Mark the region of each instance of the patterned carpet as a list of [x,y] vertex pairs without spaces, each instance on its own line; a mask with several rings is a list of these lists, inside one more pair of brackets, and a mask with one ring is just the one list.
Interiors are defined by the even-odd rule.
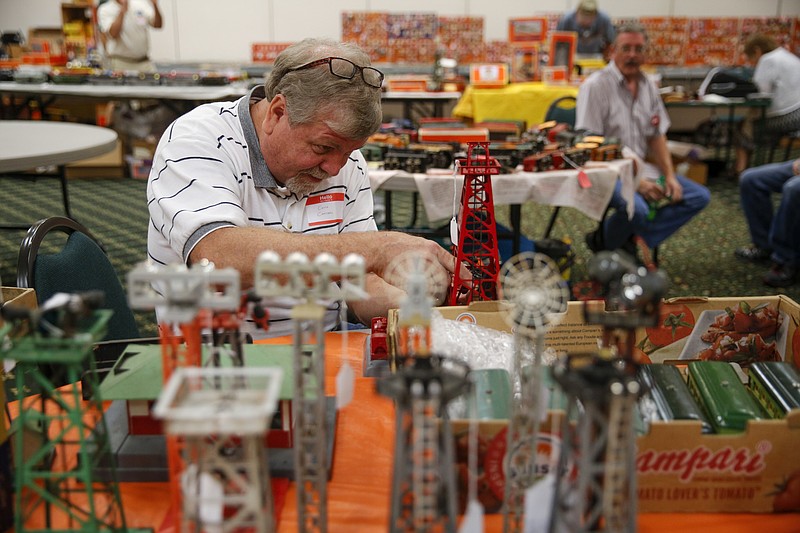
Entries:
[[[710,297],[769,295],[782,293],[800,302],[800,283],[785,290],[773,289],[762,284],[763,266],[747,264],[734,259],[733,250],[750,242],[739,204],[738,189],[735,179],[714,176],[708,183],[713,196],[709,208],[660,247],[659,256],[661,266],[672,280],[667,296],[687,296]],[[136,264],[145,258],[147,222],[144,182],[130,179],[85,179],[69,181],[70,199],[74,216],[96,234],[104,245],[113,264],[122,278]],[[60,192],[54,179],[0,178],[0,196],[2,203],[0,223],[19,222],[31,223],[50,215],[63,214]],[[577,262],[572,270],[572,281],[578,281],[586,278],[586,262],[592,255],[583,241],[583,235],[596,227],[596,223],[573,209],[562,209],[552,233],[553,237],[571,239]],[[6,286],[15,284],[17,253],[24,231],[2,230],[0,234],[0,278]],[[530,204],[523,208],[522,232],[533,240],[543,236],[552,208]],[[411,195],[394,194],[395,223],[410,219]],[[137,316],[143,335],[156,334],[153,313],[141,313]],[[497,222],[508,225],[508,207],[498,207]]]

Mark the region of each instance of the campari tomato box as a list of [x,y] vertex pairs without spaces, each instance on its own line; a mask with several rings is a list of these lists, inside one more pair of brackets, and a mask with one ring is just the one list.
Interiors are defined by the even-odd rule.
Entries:
[[[637,467],[638,509],[642,512],[763,512],[800,511],[800,410],[795,409],[782,418],[749,421],[744,432],[724,434],[703,434],[699,421],[652,421],[637,437]],[[638,329],[635,333],[636,359],[645,363],[675,364],[684,372],[688,362],[699,359],[735,361],[741,368],[740,376],[746,381],[749,363],[755,360],[784,360],[800,368],[800,306],[790,298],[780,295],[762,297],[680,298],[664,301],[656,327]],[[488,512],[499,512],[500,488],[504,482],[502,455],[505,451],[505,421],[493,420],[478,423],[480,471],[478,493]],[[569,302],[566,316],[545,335],[545,345],[559,352],[584,353],[596,350],[601,327],[584,323],[582,302]],[[444,318],[510,332],[498,302],[476,302],[469,306],[437,308]],[[552,420],[563,416],[564,412],[550,411],[537,443],[536,470],[544,473],[554,465],[553,458],[560,449],[560,425]],[[459,474],[466,472],[465,454],[460,453],[467,421],[453,420],[452,425],[456,441]],[[397,345],[396,313],[390,311],[388,331],[390,351],[394,356]],[[737,346],[733,339],[744,339]]]

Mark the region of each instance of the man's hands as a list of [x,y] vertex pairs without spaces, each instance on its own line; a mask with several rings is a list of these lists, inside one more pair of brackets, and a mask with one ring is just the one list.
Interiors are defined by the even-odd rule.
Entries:
[[383,231],[374,234],[376,245],[374,249],[375,255],[367,259],[372,265],[375,272],[382,276],[393,259],[406,252],[428,255],[436,260],[441,268],[445,269],[450,276],[455,272],[455,257],[434,241],[400,232]]
[[665,178],[665,183],[663,187],[659,185],[656,181],[648,179],[642,179],[639,184],[637,191],[643,196],[646,201],[651,203],[661,201],[668,198],[672,203],[676,203],[682,200],[683,189],[681,185],[676,178],[673,176],[669,178]]
[[795,176],[800,175],[800,158],[794,161],[792,165],[792,169],[793,173]]

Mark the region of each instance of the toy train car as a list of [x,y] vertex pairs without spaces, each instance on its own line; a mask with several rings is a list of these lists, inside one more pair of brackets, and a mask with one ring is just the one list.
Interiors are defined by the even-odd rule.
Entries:
[[446,143],[412,143],[408,145],[407,149],[425,152],[428,156],[429,166],[433,168],[450,168],[453,163],[456,149],[452,144]]
[[714,361],[696,361],[688,364],[688,386],[691,392],[704,408],[709,420],[717,433],[733,433],[745,431],[748,420],[765,419],[765,414],[759,405],[743,384],[730,363]]
[[406,148],[402,149],[398,148],[389,149],[384,156],[384,169],[389,170],[402,170],[412,173],[424,173],[430,168],[449,168],[452,164],[454,160],[454,151],[450,145],[444,144],[411,144]]
[[429,166],[429,159],[427,154],[423,151],[411,151],[405,150],[393,149],[386,152],[384,159],[384,170],[403,170],[410,173],[425,173]]
[[788,362],[753,362],[749,367],[749,379],[748,386],[752,394],[766,412],[773,418],[783,418],[787,412],[793,409],[800,409],[800,373]]
[[584,166],[587,162],[591,160],[592,154],[592,149],[584,146],[575,146],[564,151],[563,155],[568,159],[569,167],[579,167]]
[[609,144],[607,145],[602,145],[592,150],[591,159],[593,161],[610,161],[616,159],[620,159],[622,156],[620,145],[616,144]]
[[649,391],[648,395],[653,401],[658,418],[665,421],[678,420],[694,420],[701,423],[703,433],[713,433],[714,430],[703,410],[691,393],[678,368],[672,365],[656,364],[640,365],[638,373],[640,380],[645,384]]
[[546,151],[526,157],[523,161],[523,170],[527,172],[540,172],[552,170],[560,170],[566,167],[562,152],[557,150],[555,151]]

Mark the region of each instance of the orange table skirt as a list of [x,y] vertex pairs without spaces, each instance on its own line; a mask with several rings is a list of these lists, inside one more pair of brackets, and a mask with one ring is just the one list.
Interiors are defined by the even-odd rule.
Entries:
[[[374,378],[357,377],[355,381],[354,401],[339,413],[336,435],[332,481],[328,484],[328,524],[330,532],[386,532],[388,527],[394,433],[394,413],[391,401],[376,394]],[[643,533],[656,532],[751,533],[756,530],[771,533],[796,533],[800,531],[800,514],[650,514],[639,515],[638,530]],[[120,487],[128,526],[158,528],[164,521],[170,502],[168,483],[122,483]],[[349,333],[347,348],[343,346],[341,334],[331,333],[326,335],[326,389],[329,394],[334,393],[335,377],[343,361],[349,361],[357,376],[361,376],[365,333]],[[291,484],[282,513],[278,531],[284,533],[297,531],[296,495],[294,484]],[[487,515],[485,523],[487,532],[502,532],[502,515]],[[287,337],[265,341],[269,343],[288,343]]]

